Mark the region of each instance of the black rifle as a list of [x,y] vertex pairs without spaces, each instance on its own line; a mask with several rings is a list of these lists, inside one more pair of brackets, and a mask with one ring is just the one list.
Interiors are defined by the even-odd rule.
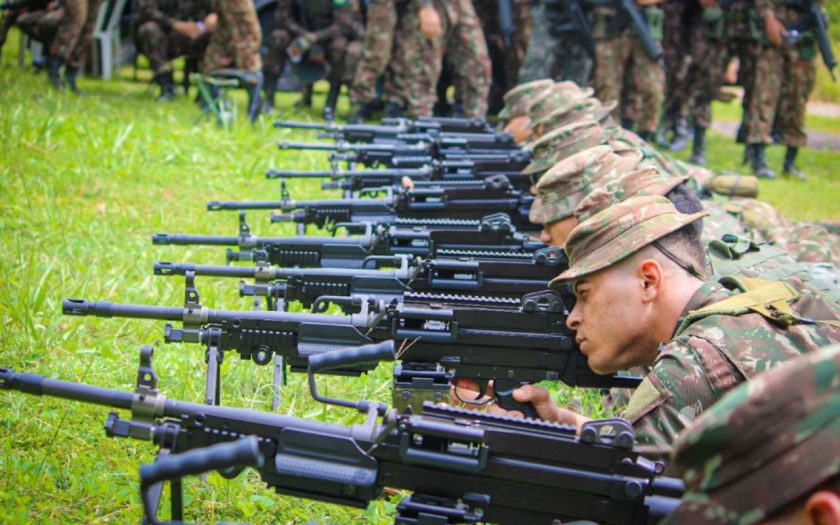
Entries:
[[496,131],[487,121],[479,119],[442,119],[422,118],[417,120],[397,119],[387,119],[382,121],[382,125],[340,125],[332,123],[312,123],[277,120],[273,125],[278,128],[303,129],[321,131],[338,140],[343,140],[349,142],[371,142],[383,138],[396,138],[397,135],[419,133],[437,134],[444,133],[492,133]]
[[565,17],[565,21],[558,26],[551,28],[558,33],[573,33],[577,34],[580,42],[590,58],[595,59],[595,44],[590,23],[585,10],[582,4],[581,0],[545,0],[545,4],[546,8],[561,9]]
[[[566,306],[560,293],[548,290],[524,295],[518,309],[475,306],[451,307],[414,307],[396,301],[388,302],[365,296],[343,297],[323,297],[312,307],[318,311],[320,301],[355,307],[355,314],[337,315],[267,311],[233,311],[209,309],[200,305],[196,288],[187,286],[185,308],[64,299],[63,312],[68,315],[151,319],[183,322],[183,329],[177,329],[167,323],[163,340],[168,343],[197,343],[205,346],[208,363],[206,402],[219,404],[219,364],[225,351],[236,351],[242,359],[265,365],[275,356],[282,357],[284,362],[275,361],[275,382],[278,387],[287,364],[293,372],[305,371],[309,358],[327,350],[395,339],[409,343],[401,353],[402,364],[441,365],[455,375],[477,381],[483,396],[489,380],[493,380],[496,402],[502,407],[536,415],[533,406],[515,401],[511,393],[520,386],[545,380],[561,381],[567,385],[592,388],[635,387],[641,380],[635,377],[598,375],[591,370],[576,345],[574,335],[565,326]],[[333,370],[337,374],[358,375],[370,368]]]
[[447,219],[455,215],[460,219],[471,219],[478,220],[492,213],[504,213],[510,216],[513,224],[519,229],[525,231],[537,231],[541,226],[530,222],[529,213],[533,198],[529,193],[504,187],[500,188],[490,181],[485,180],[482,189],[436,187],[388,191],[389,195],[383,198],[373,199],[364,198],[308,201],[296,201],[291,199],[284,187],[279,201],[257,201],[249,202],[215,201],[208,202],[207,209],[211,211],[238,210],[278,210],[283,213],[272,215],[272,222],[295,222],[302,234],[305,225],[315,225],[320,228],[337,223],[357,223],[394,224],[398,218],[419,219]]
[[837,61],[831,43],[831,38],[828,32],[828,23],[824,13],[816,0],[799,0],[791,3],[796,6],[805,11],[805,15],[792,26],[788,28],[789,32],[794,30],[800,33],[807,31],[812,31],[817,42],[823,61],[831,76],[833,81],[836,81],[834,70],[837,66]]
[[620,419],[587,422],[578,437],[573,427],[527,419],[518,419],[426,404],[421,415],[399,414],[375,402],[331,399],[319,394],[313,373],[333,366],[351,366],[361,361],[393,359],[393,346],[336,351],[309,360],[310,391],[319,402],[352,408],[367,416],[363,424],[346,426],[257,411],[204,405],[169,399],[159,392],[150,347],[143,347],[135,392],[124,392],[0,368],[0,389],[64,398],[132,412],[128,420],[111,411],[105,423],[106,435],[152,441],[160,448],[156,462],[141,468],[141,498],[147,518],[155,524],[164,481],[171,480],[172,520],[183,519],[180,477],[216,469],[228,478],[236,475],[247,465],[257,469],[263,482],[279,493],[363,509],[388,486],[412,492],[397,507],[396,523],[424,525],[451,523],[551,524],[582,519],[608,524],[654,524],[676,509],[684,489],[681,481],[663,476],[664,465],[644,459],[634,445],[635,434],[630,424]]
[[370,170],[343,170],[339,169],[302,171],[298,170],[267,170],[266,175],[267,179],[310,178],[329,178],[333,180],[322,184],[323,189],[338,189],[354,192],[370,188],[393,186],[401,184],[405,178],[411,179],[415,185],[424,184],[431,186],[449,183],[463,184],[467,182],[477,185],[484,179],[504,177],[511,186],[517,189],[528,189],[532,183],[530,178],[517,171],[502,172],[476,171],[470,161],[434,161],[428,165],[417,168]]
[[431,155],[414,155],[404,154],[396,155],[391,151],[357,151],[345,153],[333,152],[329,153],[329,161],[334,165],[340,162],[357,163],[369,167],[404,168],[420,168],[436,161],[455,161],[464,163],[472,169],[482,172],[488,171],[499,172],[520,172],[531,162],[532,156],[531,152],[524,150],[514,150],[506,151],[502,150],[494,153],[449,152],[443,157]]
[[[521,261],[485,261],[454,259],[411,259],[405,256],[396,256],[393,261],[398,267],[390,271],[350,268],[281,268],[264,265],[247,267],[239,266],[219,266],[158,262],[154,264],[154,275],[179,276],[187,275],[235,278],[254,280],[253,285],[240,281],[240,296],[256,297],[255,306],[259,306],[259,297],[266,297],[268,309],[282,311],[290,300],[300,302],[304,308],[311,308],[321,296],[373,295],[384,300],[400,299],[404,303],[413,299],[447,304],[450,297],[455,301],[469,301],[481,304],[497,299],[511,299],[501,303],[519,305],[519,300],[524,294],[547,289],[549,281],[566,268],[566,259],[559,253],[551,257],[546,253],[545,261],[539,263],[532,259]],[[469,294],[468,298],[451,294]]]
[[336,226],[362,235],[347,237],[320,237],[310,236],[288,237],[254,237],[242,211],[239,220],[239,236],[219,236],[159,233],[151,237],[154,245],[197,245],[238,247],[240,251],[227,250],[227,262],[267,262],[276,266],[366,268],[391,266],[395,255],[408,255],[424,257],[474,258],[484,260],[544,260],[536,251],[546,248],[545,244],[529,240],[527,235],[517,232],[505,214],[496,214],[477,220],[441,220],[417,221],[409,219],[398,219],[393,227],[367,224],[340,224]]

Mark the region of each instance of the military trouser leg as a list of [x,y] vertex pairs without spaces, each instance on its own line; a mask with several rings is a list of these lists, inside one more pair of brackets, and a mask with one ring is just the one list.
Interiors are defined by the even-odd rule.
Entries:
[[777,110],[777,121],[783,143],[787,146],[797,148],[807,146],[807,135],[805,127],[805,119],[808,99],[815,85],[816,73],[816,65],[814,60],[802,59],[794,49],[786,54],[786,65],[785,69],[787,73],[783,79],[779,106]]
[[747,143],[752,144],[771,144],[771,133],[782,90],[782,82],[785,74],[784,70],[785,62],[783,52],[778,48],[771,45],[762,49],[756,62],[755,75],[753,82],[749,107],[746,120],[747,124]]
[[172,70],[171,64],[167,56],[167,52],[169,45],[168,35],[160,25],[155,21],[149,20],[140,25],[137,32],[137,41],[140,52],[148,59],[151,69],[155,75]]
[[372,0],[368,2],[367,17],[367,28],[360,58],[357,65],[350,92],[351,99],[358,103],[368,103],[374,100],[376,82],[385,71],[391,61],[395,30],[397,25],[397,13],[393,1]]
[[626,66],[631,54],[633,35],[623,34],[618,36],[609,38],[600,38],[596,40],[596,57],[593,84],[596,96],[604,103],[615,100],[620,102],[612,113],[617,122],[621,117],[621,94],[624,81]]
[[477,16],[470,0],[458,0],[457,20],[450,21],[449,35],[446,45],[450,62],[457,65],[452,71],[455,85],[461,89],[460,98],[464,105],[465,116],[482,118],[486,116],[491,77],[491,65],[484,34]]
[[58,22],[56,33],[49,50],[50,55],[68,60],[73,52],[78,41],[84,26],[87,14],[87,0],[64,0],[62,4],[63,15]]
[[86,55],[91,52],[93,35],[102,0],[87,0],[86,14],[83,26],[76,43],[68,59],[67,67],[77,70],[81,68],[82,62]]

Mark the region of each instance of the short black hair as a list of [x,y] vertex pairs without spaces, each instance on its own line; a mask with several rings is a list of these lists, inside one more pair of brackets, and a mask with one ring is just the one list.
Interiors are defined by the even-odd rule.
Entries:
[[[692,214],[700,212],[704,210],[703,205],[698,195],[684,181],[669,191],[665,196],[671,201],[679,212],[685,214]],[[700,243],[702,231],[702,219],[687,225],[696,230],[696,237]]]

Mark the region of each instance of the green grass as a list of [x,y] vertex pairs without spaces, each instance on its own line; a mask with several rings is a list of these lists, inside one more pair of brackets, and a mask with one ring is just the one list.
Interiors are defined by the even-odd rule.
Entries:
[[[221,130],[184,97],[167,104],[154,103],[154,92],[141,82],[82,80],[85,98],[50,91],[44,78],[16,68],[14,45],[8,45],[0,63],[0,259],[0,366],[113,388],[132,390],[140,345],[156,344],[156,364],[166,396],[196,402],[203,396],[203,351],[192,345],[162,345],[162,323],[150,321],[62,317],[61,299],[68,297],[177,306],[184,300],[181,280],[152,277],[152,262],[160,260],[223,264],[223,251],[209,248],[152,247],[148,236],[155,232],[236,234],[235,214],[205,212],[205,202],[214,199],[264,199],[279,195],[279,185],[262,177],[267,168],[311,169],[324,167],[323,154],[282,154],[274,145],[278,139],[311,140],[313,135],[275,130],[264,120],[251,127],[242,120],[230,131]],[[151,444],[106,438],[102,430],[106,409],[20,394],[1,393],[0,406],[0,523],[136,523],[141,513],[137,491],[137,466],[152,460]],[[381,501],[362,511],[274,495],[251,472],[231,481],[212,474],[204,483],[192,478],[186,482],[187,519],[205,522],[225,520],[270,523],[336,522],[341,523],[389,523],[395,502]],[[791,216],[803,218],[840,218],[837,201],[838,181],[831,168],[836,153],[805,151],[802,166],[813,175],[807,184],[785,181],[761,184],[763,195]],[[223,401],[225,405],[270,410],[271,370],[230,357],[223,366]],[[358,421],[349,411],[319,405],[310,400],[304,377],[291,375],[280,410],[299,417],[345,423]],[[381,367],[364,378],[321,378],[322,389],[335,397],[388,401],[389,367]],[[203,303],[216,308],[247,308],[230,281],[197,280]],[[711,138],[711,154],[715,168],[735,168],[741,151],[719,136]],[[253,213],[249,219],[256,235],[292,234],[291,226],[270,225],[267,214]],[[576,398],[589,413],[604,414],[594,395],[558,389],[559,399]],[[305,199],[324,196],[316,181],[292,183],[292,196]],[[313,112],[289,109],[288,118],[316,120],[324,97],[319,93]],[[296,96],[282,95],[279,106],[290,109]]]

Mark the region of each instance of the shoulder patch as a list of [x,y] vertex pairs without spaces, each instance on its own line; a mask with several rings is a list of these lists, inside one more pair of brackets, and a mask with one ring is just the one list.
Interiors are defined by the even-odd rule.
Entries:
[[624,415],[624,419],[633,422],[663,402],[668,398],[668,394],[662,392],[653,382],[650,377],[646,377],[633,393],[628,402]]

